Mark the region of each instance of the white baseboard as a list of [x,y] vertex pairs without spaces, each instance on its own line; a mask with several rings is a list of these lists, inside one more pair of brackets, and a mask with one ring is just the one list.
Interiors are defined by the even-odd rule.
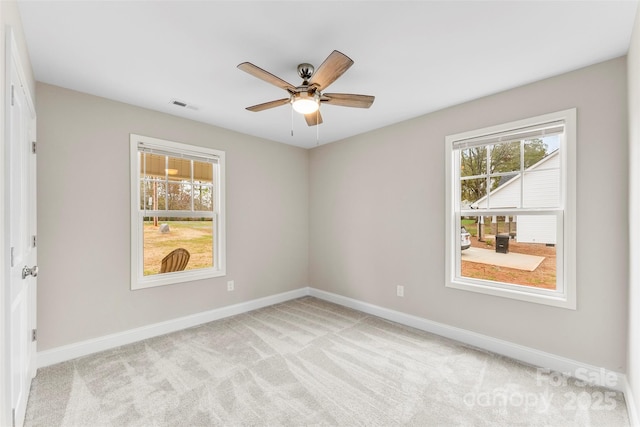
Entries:
[[[594,384],[606,387],[626,393],[631,393],[624,374],[615,372],[535,349],[411,315],[317,289],[306,287],[295,290],[245,302],[138,328],[43,351],[37,353],[37,366],[42,367],[51,365],[146,339],[213,321],[308,295],[354,309],[392,321],[458,341],[462,343],[512,358],[539,367],[566,374]],[[635,411],[633,420],[638,418]]]
[[328,292],[309,287],[309,295],[395,322],[451,339],[469,345],[518,360],[528,364],[568,375],[590,383],[626,393],[626,379],[624,374],[612,371],[542,351],[459,328],[436,322]]
[[309,288],[305,287],[291,291],[257,299],[179,318],[100,337],[43,351],[37,353],[37,368],[47,366],[139,341],[199,325],[283,302],[308,295]]
[[624,374],[604,369],[535,349],[411,315],[317,289],[306,287],[291,291],[249,301],[159,323],[43,351],[37,353],[37,367],[44,367],[113,348],[221,319],[309,295],[382,318],[451,339],[466,344],[502,355],[536,366],[573,376],[591,383],[624,392],[631,426],[640,427],[640,415],[636,406],[633,392]]
[[640,414],[638,411],[639,408],[636,406],[634,398],[635,396],[633,391],[627,379],[625,379],[625,388],[624,393],[630,422],[630,426],[635,427],[640,427]]

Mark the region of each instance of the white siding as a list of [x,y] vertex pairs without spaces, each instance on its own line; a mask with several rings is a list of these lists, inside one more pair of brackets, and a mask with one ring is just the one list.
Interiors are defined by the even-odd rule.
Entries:
[[535,243],[556,244],[556,220],[555,216],[524,216],[517,216],[517,232],[516,241],[522,243]]
[[[488,200],[489,206],[491,208],[515,208],[520,206],[520,178],[515,178],[514,180],[505,184],[496,191],[492,192]],[[481,208],[486,208],[487,204],[487,199],[485,198],[477,205]]]
[[559,155],[553,155],[541,168],[525,171],[524,186],[524,194],[523,207],[530,208],[536,207],[545,208],[558,207],[560,203],[560,184]]
[[[557,151],[542,161],[531,167],[526,171],[523,185],[525,196],[523,202],[525,208],[549,208],[558,207],[560,203],[560,157]],[[525,243],[539,243],[556,244],[556,222],[555,217],[547,216],[543,217],[537,216],[518,216],[517,241]],[[483,197],[475,205],[481,209],[511,208],[520,207],[521,180],[519,175],[503,185],[490,194],[489,198]]]

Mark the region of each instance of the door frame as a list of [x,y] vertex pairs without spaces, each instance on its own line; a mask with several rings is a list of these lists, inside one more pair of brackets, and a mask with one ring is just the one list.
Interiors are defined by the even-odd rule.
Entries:
[[9,258],[10,248],[9,217],[6,213],[9,202],[9,195],[7,190],[9,169],[8,164],[9,160],[6,153],[9,136],[7,122],[11,101],[11,81],[10,76],[12,64],[15,64],[18,73],[18,77],[22,85],[31,117],[30,130],[35,139],[35,107],[33,95],[28,86],[12,26],[7,25],[4,29],[5,58],[2,67],[2,85],[3,93],[1,121],[4,131],[0,136],[2,143],[0,150],[0,268],[2,285],[0,289],[0,307],[2,314],[0,318],[0,341],[1,345],[0,358],[0,425],[13,425],[11,386],[10,382],[11,373],[10,357],[11,353],[10,306],[10,285],[10,267]]

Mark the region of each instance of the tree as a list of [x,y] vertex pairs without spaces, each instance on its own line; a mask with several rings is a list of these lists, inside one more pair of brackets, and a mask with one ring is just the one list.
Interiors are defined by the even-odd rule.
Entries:
[[[509,178],[519,173],[522,160],[525,170],[548,155],[546,142],[539,138],[524,141],[524,150],[521,154],[521,141],[494,144],[464,149],[460,151],[460,157],[461,177],[477,177],[461,180],[461,201],[475,202],[487,194],[487,173],[491,178],[491,190],[496,189],[501,183],[501,177]],[[487,157],[488,149],[490,153],[489,160]],[[487,162],[490,166],[487,172]]]
[[524,147],[524,168],[527,169],[535,164],[541,160],[549,154],[547,144],[542,140],[538,138],[532,140],[526,141]]

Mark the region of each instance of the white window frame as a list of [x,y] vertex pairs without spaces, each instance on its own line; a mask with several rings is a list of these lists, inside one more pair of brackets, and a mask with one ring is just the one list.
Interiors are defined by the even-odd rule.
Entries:
[[[135,290],[224,276],[226,275],[225,198],[225,152],[217,150],[139,135],[130,134],[131,212],[131,289]],[[214,179],[214,209],[210,214],[213,219],[213,239],[214,267],[208,268],[143,276],[143,237],[142,220],[143,216],[149,216],[149,211],[140,210],[140,171],[139,148],[140,144],[149,149],[154,149],[169,153],[175,153],[177,157],[184,155],[215,159],[217,173]],[[181,216],[180,211],[172,211],[172,215]]]
[[[445,243],[446,287],[575,310],[576,306],[576,130],[576,110],[575,108],[490,127],[446,136],[445,162],[446,184],[446,234]],[[560,207],[556,209],[487,209],[468,211],[462,209],[460,201],[460,168],[458,150],[462,141],[489,138],[493,135],[546,124],[564,121],[564,137],[560,145]],[[544,214],[555,215],[557,219],[556,270],[557,290],[547,290],[529,286],[508,284],[494,281],[461,277],[461,259],[460,236],[461,218],[465,213],[477,215],[496,216],[531,214]]]

